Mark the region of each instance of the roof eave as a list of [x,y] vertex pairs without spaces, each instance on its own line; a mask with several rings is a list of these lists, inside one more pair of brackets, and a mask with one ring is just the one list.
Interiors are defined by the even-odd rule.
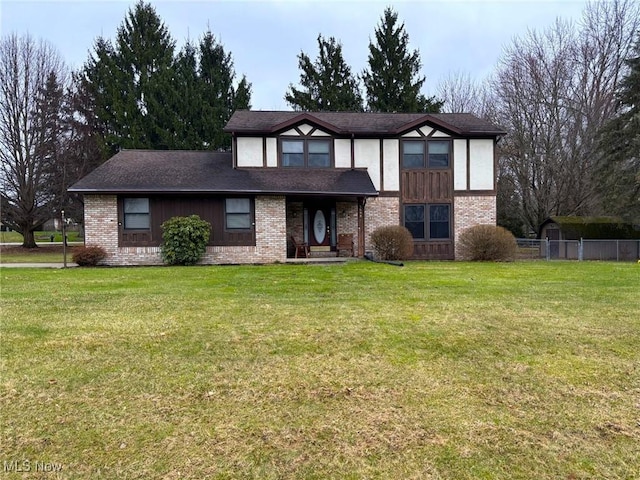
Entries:
[[160,194],[240,194],[263,195],[311,195],[342,196],[361,196],[372,197],[380,195],[377,191],[346,191],[296,190],[280,190],[234,189],[139,189],[100,189],[78,188],[71,188],[67,190],[72,193],[103,195],[114,195],[133,194],[137,195]]

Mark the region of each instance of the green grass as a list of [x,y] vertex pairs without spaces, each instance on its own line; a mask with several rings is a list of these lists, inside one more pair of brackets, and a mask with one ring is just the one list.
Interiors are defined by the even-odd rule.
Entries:
[[489,264],[409,262],[405,267],[357,262],[330,266],[273,265],[269,266],[1,270],[2,350],[0,405],[2,424],[0,455],[3,462],[27,460],[62,464],[62,478],[200,478],[311,479],[321,478],[512,479],[633,479],[640,470],[640,300],[640,264],[579,262]]
[[[51,235],[54,235],[54,242],[62,242],[62,233],[59,231],[39,231],[34,233],[34,236],[37,243],[46,243],[51,242]],[[23,240],[23,236],[17,232],[12,231],[10,232],[0,232],[0,243],[21,243]],[[69,242],[79,242],[83,240],[79,236],[79,232],[73,231],[69,231],[67,234],[67,238]]]
[[[40,244],[38,248],[32,249],[26,249],[19,246],[0,246],[0,264],[19,263],[62,263],[64,259],[63,247],[60,245],[50,245],[46,244]],[[73,246],[69,245],[66,253],[68,262],[72,261]]]

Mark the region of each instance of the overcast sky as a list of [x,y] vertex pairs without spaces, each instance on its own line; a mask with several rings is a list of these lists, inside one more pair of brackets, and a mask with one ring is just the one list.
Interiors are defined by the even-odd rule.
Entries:
[[[479,80],[485,77],[493,70],[504,46],[509,45],[515,36],[524,35],[528,29],[544,30],[559,17],[579,22],[586,2],[582,0],[441,0],[387,1],[359,0],[343,1],[263,0],[259,1],[163,0],[151,2],[180,48],[188,37],[196,42],[208,28],[232,55],[237,76],[245,74],[252,85],[252,108],[263,110],[290,110],[283,97],[290,83],[298,84],[299,76],[297,56],[302,50],[315,60],[318,52],[316,39],[319,33],[326,38],[333,36],[341,42],[345,59],[355,73],[359,73],[367,66],[368,44],[386,6],[393,6],[409,35],[410,49],[419,49],[423,65],[423,73],[427,78],[423,92],[432,96],[439,81],[453,72],[465,72]],[[71,68],[76,69],[86,61],[96,37],[114,38],[129,9],[135,5],[135,1],[114,0],[106,1],[54,1],[0,0],[0,31],[3,35],[13,32],[20,34],[27,32],[54,45]]]

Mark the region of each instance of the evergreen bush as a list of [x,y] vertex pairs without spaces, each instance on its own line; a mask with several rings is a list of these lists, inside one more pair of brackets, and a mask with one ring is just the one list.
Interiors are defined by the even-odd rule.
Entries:
[[405,227],[398,225],[386,226],[377,228],[371,235],[371,241],[376,255],[376,259],[387,261],[388,260],[406,260],[412,256],[414,247],[413,242],[413,238],[411,234]]
[[476,225],[465,230],[461,233],[458,242],[458,248],[461,255],[464,260],[475,261],[511,261],[515,258],[517,247],[516,239],[510,231],[502,227],[493,225]]
[[161,225],[163,232],[163,242],[161,246],[161,252],[163,260],[166,264],[173,265],[194,265],[201,259],[206,250],[206,246],[209,239],[211,228],[210,224],[206,221],[201,219],[198,215],[192,215],[187,217],[174,217],[166,221]]

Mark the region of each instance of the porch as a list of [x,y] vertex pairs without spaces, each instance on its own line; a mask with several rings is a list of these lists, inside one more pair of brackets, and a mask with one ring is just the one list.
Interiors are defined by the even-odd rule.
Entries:
[[[350,257],[362,257],[364,253],[364,198],[360,197],[352,198],[328,197],[286,197],[287,261],[291,260],[295,263],[307,263],[311,261],[322,262]],[[351,244],[349,249],[344,245],[345,240]],[[304,248],[296,248],[304,244]]]

